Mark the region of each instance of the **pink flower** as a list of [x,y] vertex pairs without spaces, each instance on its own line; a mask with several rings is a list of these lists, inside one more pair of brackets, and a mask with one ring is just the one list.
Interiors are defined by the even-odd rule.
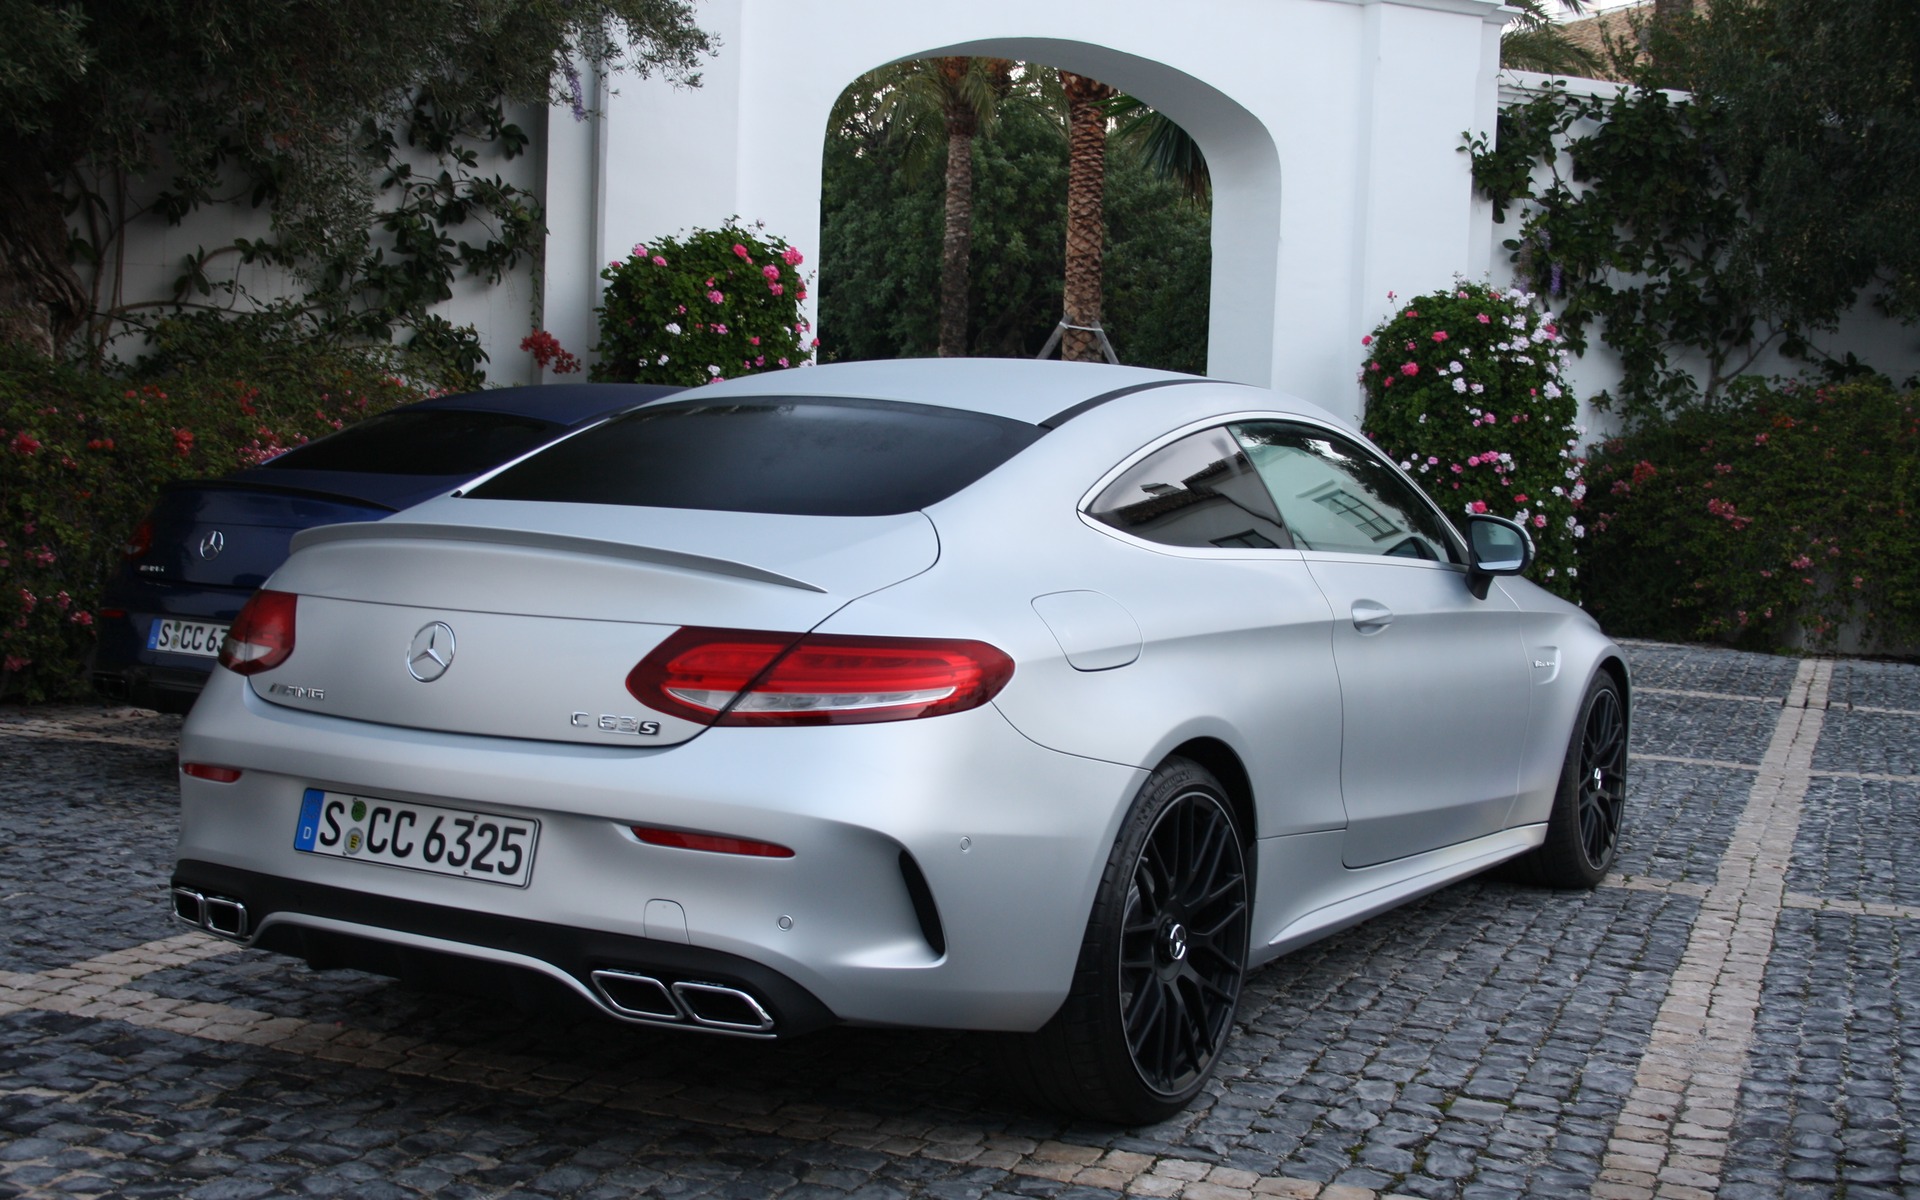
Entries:
[[770,293],[776,296],[783,294],[784,288],[782,284],[776,282],[769,284],[769,289]]
[[1538,514],[1533,519],[1533,525],[1537,528],[1544,528],[1547,523],[1547,517],[1543,514]]
[[761,274],[770,281],[778,278],[779,272],[777,267],[771,264],[769,264],[762,268]]
[[1474,513],[1486,513],[1488,509],[1485,502],[1476,500],[1471,503],[1470,510]]
[[84,610],[77,610],[69,616],[69,622],[85,627],[93,626],[94,620],[92,614]]
[[668,265],[667,260],[662,256],[655,254],[651,259],[652,265],[659,267],[664,267]]
[[804,261],[802,253],[795,249],[789,246],[782,254],[783,261],[790,266],[796,266],[800,264]]
[[30,456],[42,449],[42,443],[23,431],[16,435],[11,444],[11,450],[24,456]]
[[1528,496],[1523,493],[1514,495],[1514,500],[1516,503],[1523,504],[1528,503]]
[[1477,321],[1482,324],[1490,324],[1490,318],[1486,313],[1477,314]]
[[749,251],[741,244],[737,243],[732,246],[732,252],[738,257],[745,259],[750,259]]
[[728,332],[728,327],[724,324],[716,324],[710,326],[711,332],[724,335]]
[[1463,469],[1461,465],[1457,463],[1451,465],[1450,469],[1453,473],[1458,474],[1462,473]]
[[783,368],[789,367],[789,360],[784,357],[778,358],[778,365]]
[[761,344],[761,339],[756,336],[749,337],[750,344],[757,346]]
[[18,672],[30,665],[32,661],[30,658],[13,655],[7,655],[1,664],[6,672]]
[[1789,563],[1790,567],[1796,570],[1804,570],[1811,566],[1812,561],[1810,557],[1804,554],[1797,557]]
[[1447,341],[1449,336],[1445,331],[1437,330],[1430,336],[1434,342],[1439,343]]
[[643,259],[647,257],[647,248],[644,244],[636,243],[631,250],[632,257]]
[[1768,441],[1769,435],[1765,433],[1756,434],[1754,439],[1755,445],[1765,445]]
[[1416,376],[1419,372],[1419,365],[1410,361],[1405,363],[1400,367],[1400,371],[1403,375],[1410,376]]
[[725,298],[723,293],[717,290],[712,290],[707,293],[707,299],[712,303],[717,305],[723,303]]
[[1370,346],[1373,341],[1373,337],[1370,335],[1364,335],[1361,340],[1361,344],[1364,346]]

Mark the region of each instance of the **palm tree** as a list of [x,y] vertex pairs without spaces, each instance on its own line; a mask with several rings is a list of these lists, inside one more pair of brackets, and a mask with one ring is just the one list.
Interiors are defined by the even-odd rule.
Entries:
[[[909,170],[924,170],[931,163],[934,147],[943,143],[946,149],[945,190],[938,353],[944,357],[965,356],[968,345],[967,319],[973,206],[973,142],[990,128],[999,102],[1011,87],[1012,62],[1004,59],[953,56],[895,63],[863,75],[844,92],[832,119],[837,130],[863,115],[885,127],[886,135],[904,145],[903,164]],[[871,112],[862,115],[861,106],[870,106]]]
[[[1501,40],[1501,65],[1505,68],[1535,71],[1553,74],[1591,74],[1602,66],[1598,56],[1568,39],[1561,26],[1552,19],[1547,0],[1508,0],[1520,12]],[[1585,0],[1559,0],[1560,6],[1577,16],[1585,13]]]
[[1105,232],[1103,209],[1106,140],[1108,131],[1107,102],[1117,94],[1114,87],[1061,69],[1058,76],[1068,105],[1069,168],[1067,206],[1062,357],[1068,361],[1098,361],[1104,357],[1098,331],[1102,310],[1102,257]]
[[1207,205],[1210,197],[1210,170],[1200,146],[1184,129],[1138,98],[1121,93],[1107,105],[1108,117],[1114,121],[1114,138],[1133,147],[1143,163],[1157,175],[1177,182],[1195,204]]

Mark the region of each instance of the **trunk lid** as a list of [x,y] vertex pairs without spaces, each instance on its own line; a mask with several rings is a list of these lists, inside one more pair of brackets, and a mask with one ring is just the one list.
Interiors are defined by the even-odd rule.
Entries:
[[822,517],[446,498],[430,502],[384,522],[313,529],[295,539],[295,553],[268,586],[299,595],[294,652],[281,666],[250,677],[255,693],[269,702],[345,718],[436,731],[646,748],[686,741],[706,725],[643,707],[625,688],[627,673],[667,636],[686,625],[805,633],[850,600],[923,571],[938,557],[938,541],[929,520],[918,512],[882,517]]

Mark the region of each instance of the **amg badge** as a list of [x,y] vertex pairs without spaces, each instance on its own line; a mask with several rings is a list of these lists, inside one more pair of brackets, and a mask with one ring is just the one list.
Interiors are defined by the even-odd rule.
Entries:
[[657,736],[660,730],[659,722],[651,720],[642,720],[633,716],[606,714],[598,715],[597,723],[590,713],[576,711],[571,714],[571,724],[577,728],[596,728],[603,732],[639,736]]

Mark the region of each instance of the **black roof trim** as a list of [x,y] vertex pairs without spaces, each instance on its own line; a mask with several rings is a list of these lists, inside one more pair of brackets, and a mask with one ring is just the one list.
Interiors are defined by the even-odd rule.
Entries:
[[1038,423],[1040,428],[1051,431],[1068,421],[1107,402],[1135,393],[1171,386],[1216,382],[1220,381],[1198,378],[1180,378],[1149,381],[1113,390],[1080,402]]

